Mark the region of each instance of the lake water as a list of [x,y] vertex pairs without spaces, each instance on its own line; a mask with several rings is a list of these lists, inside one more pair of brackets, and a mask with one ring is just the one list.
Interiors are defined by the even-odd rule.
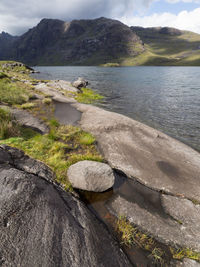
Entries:
[[176,138],[189,145],[200,152],[200,67],[125,67],[113,68],[91,67],[76,67],[66,66],[64,67],[35,67],[40,73],[33,76],[39,79],[61,79],[70,81],[74,81],[79,77],[83,77],[88,80],[92,89],[105,96],[105,100],[97,105],[109,110],[123,114],[146,124],[164,132],[169,135]]

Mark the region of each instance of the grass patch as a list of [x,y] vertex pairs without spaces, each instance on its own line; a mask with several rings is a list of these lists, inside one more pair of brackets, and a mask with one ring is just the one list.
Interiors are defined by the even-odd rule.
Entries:
[[[86,160],[103,161],[102,157],[97,151],[95,146],[90,142],[86,142],[81,144],[80,140],[85,136],[90,136],[78,127],[68,126],[61,126],[54,119],[49,122],[51,126],[50,134],[42,135],[37,133],[31,130],[23,130],[20,136],[7,139],[0,142],[14,147],[15,147],[24,151],[25,153],[34,158],[40,160],[46,164],[55,172],[56,176],[56,180],[63,185],[65,189],[70,189],[71,186],[67,178],[67,171],[69,167],[79,161]],[[89,139],[92,139],[91,135]]]
[[103,96],[100,95],[96,93],[91,89],[87,88],[81,88],[82,92],[78,93],[76,97],[75,98],[77,101],[81,103],[90,104],[103,99]]
[[48,105],[52,103],[52,99],[47,97],[46,99],[45,97],[42,101],[42,103]]
[[22,104],[28,101],[29,99],[30,94],[26,89],[21,86],[19,82],[13,82],[9,79],[0,79],[0,101],[1,103],[5,103],[11,105],[18,104]]
[[19,128],[15,122],[12,119],[10,112],[8,110],[1,108],[0,109],[0,140],[2,139],[9,138],[9,137],[18,135],[20,132],[19,133]]
[[25,109],[31,109],[35,107],[37,105],[35,103],[29,102],[30,103],[25,103],[20,106],[20,108]]
[[179,250],[172,248],[170,248],[170,250],[172,254],[174,259],[181,260],[184,258],[188,258],[200,262],[200,253],[198,252],[192,251],[192,250],[187,248],[183,249],[177,249]]
[[151,257],[155,263],[161,264],[165,263],[164,262],[165,253],[163,249],[159,247],[157,247],[157,245],[153,238],[148,236],[147,234],[141,232],[128,221],[125,216],[119,216],[116,226],[116,230],[120,233],[121,237],[122,243],[126,244],[125,245],[130,247],[135,245],[136,246],[149,252],[150,253],[149,257]]

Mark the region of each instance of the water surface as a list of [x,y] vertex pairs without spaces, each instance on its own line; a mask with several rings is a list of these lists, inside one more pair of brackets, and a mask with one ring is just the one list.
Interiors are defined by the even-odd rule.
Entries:
[[200,80],[199,75],[200,71],[200,67],[125,67],[113,68],[91,67],[76,67],[67,66],[63,67],[36,67],[35,69],[42,73],[34,75],[41,79],[62,79],[70,81],[74,81],[79,77],[83,77],[90,81],[90,87],[105,96],[105,100],[97,105],[106,109],[123,114],[146,124],[164,132],[171,136],[176,138],[200,151]]

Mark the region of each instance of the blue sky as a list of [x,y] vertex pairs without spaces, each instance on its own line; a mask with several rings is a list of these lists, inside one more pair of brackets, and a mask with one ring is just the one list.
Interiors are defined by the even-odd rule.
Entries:
[[73,19],[91,19],[103,16],[109,18],[117,19],[130,26],[141,26],[146,27],[169,26],[184,30],[188,30],[200,33],[200,0],[47,0],[16,0],[0,0],[0,32],[5,31],[15,35],[19,35],[38,24],[41,19],[46,18],[54,18],[66,21],[70,21]]
[[146,15],[150,15],[154,13],[160,13],[169,12],[177,15],[179,13],[184,10],[189,11],[191,11],[199,7],[200,7],[200,1],[199,3],[189,2],[185,2],[185,3],[181,1],[176,3],[171,3],[165,1],[165,0],[162,0],[154,2],[145,10]]

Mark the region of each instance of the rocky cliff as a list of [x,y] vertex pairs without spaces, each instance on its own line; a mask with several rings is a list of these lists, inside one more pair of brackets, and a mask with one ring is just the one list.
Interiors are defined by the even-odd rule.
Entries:
[[36,64],[59,65],[80,65],[95,65],[117,60],[121,57],[126,57],[133,56],[143,51],[142,41],[140,39],[129,27],[118,21],[104,18],[101,18],[93,20],[74,20],[70,22],[65,22],[60,20],[44,19],[35,27],[17,39],[13,46],[7,59],[15,59],[32,65]]

